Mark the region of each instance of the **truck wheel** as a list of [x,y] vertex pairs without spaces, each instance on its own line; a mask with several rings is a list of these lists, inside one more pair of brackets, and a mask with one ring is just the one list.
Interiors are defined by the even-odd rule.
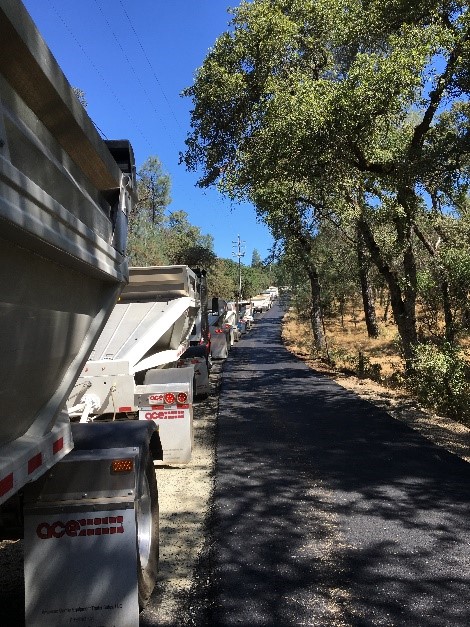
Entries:
[[140,472],[136,505],[137,543],[138,569],[138,592],[139,606],[141,610],[145,607],[156,583],[159,555],[159,512],[157,482],[153,460],[149,458],[146,465]]

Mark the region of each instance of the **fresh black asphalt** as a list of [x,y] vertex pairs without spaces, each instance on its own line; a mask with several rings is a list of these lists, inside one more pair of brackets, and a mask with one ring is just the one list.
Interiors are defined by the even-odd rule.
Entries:
[[254,329],[236,345],[225,365],[220,400],[211,554],[212,602],[206,625],[318,625],[461,627],[470,626],[470,572],[469,529],[470,465],[428,441],[402,423],[323,376],[311,371],[284,348],[280,336],[281,309],[277,305],[259,318]]

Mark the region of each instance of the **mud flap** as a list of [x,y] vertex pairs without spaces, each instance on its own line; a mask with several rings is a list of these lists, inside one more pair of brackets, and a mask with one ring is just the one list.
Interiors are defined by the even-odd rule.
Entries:
[[[40,479],[29,485],[25,491],[24,513],[25,549],[25,610],[27,627],[62,627],[67,624],[125,627],[138,624],[139,608],[138,574],[139,570],[136,511],[139,496],[138,479],[153,455],[158,438],[154,425],[133,421],[120,424],[72,424],[76,448]],[[112,465],[118,459],[122,465]]]

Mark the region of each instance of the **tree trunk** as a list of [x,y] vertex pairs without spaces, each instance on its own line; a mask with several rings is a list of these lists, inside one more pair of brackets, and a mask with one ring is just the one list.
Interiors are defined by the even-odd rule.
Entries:
[[445,278],[442,282],[441,286],[443,298],[443,305],[445,321],[445,334],[447,342],[453,343],[455,338],[455,331],[452,311],[450,301],[449,288],[449,284]]
[[312,300],[311,317],[311,323],[314,339],[314,344],[317,351],[323,352],[326,346],[322,322],[321,295],[321,288],[318,273],[315,266],[310,263],[307,270],[310,283]]
[[417,344],[416,318],[410,306],[402,296],[400,285],[396,273],[390,272],[387,281],[390,291],[390,300],[393,313],[402,344],[406,370],[408,372],[412,372],[414,368],[413,364],[414,354],[414,349]]
[[361,233],[359,227],[357,229],[357,250],[359,274],[362,296],[363,306],[368,336],[371,338],[377,338],[379,335],[379,329],[377,321],[374,300],[369,279],[369,265],[367,257],[365,253],[364,241]]
[[415,310],[416,288],[416,272],[414,255],[410,244],[405,252],[403,262],[408,285],[402,295],[398,273],[392,270],[383,257],[367,222],[363,219],[359,219],[358,226],[364,239],[364,243],[370,254],[375,265],[386,281],[390,292],[390,301],[395,321],[401,339],[406,370],[408,373],[413,371],[414,348],[417,343],[417,335]]
[[383,321],[386,322],[388,321],[388,312],[390,305],[390,294],[388,290],[387,291],[387,295],[385,304],[383,317]]
[[344,330],[344,315],[345,303],[345,299],[343,295],[341,295],[339,299],[340,309],[341,322],[341,326]]

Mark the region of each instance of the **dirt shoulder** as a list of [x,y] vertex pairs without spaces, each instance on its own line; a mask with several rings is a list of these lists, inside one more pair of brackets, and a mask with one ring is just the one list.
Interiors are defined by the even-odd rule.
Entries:
[[158,581],[149,603],[140,616],[140,627],[148,627],[157,625],[170,627],[196,624],[192,617],[195,611],[191,602],[194,595],[195,579],[199,562],[206,543],[207,521],[210,511],[214,477],[216,425],[218,409],[220,380],[224,363],[219,361],[214,363],[210,376],[211,392],[206,400],[196,403],[194,407],[194,446],[191,460],[187,465],[157,466],[156,470],[159,493],[160,519],[160,563]]

